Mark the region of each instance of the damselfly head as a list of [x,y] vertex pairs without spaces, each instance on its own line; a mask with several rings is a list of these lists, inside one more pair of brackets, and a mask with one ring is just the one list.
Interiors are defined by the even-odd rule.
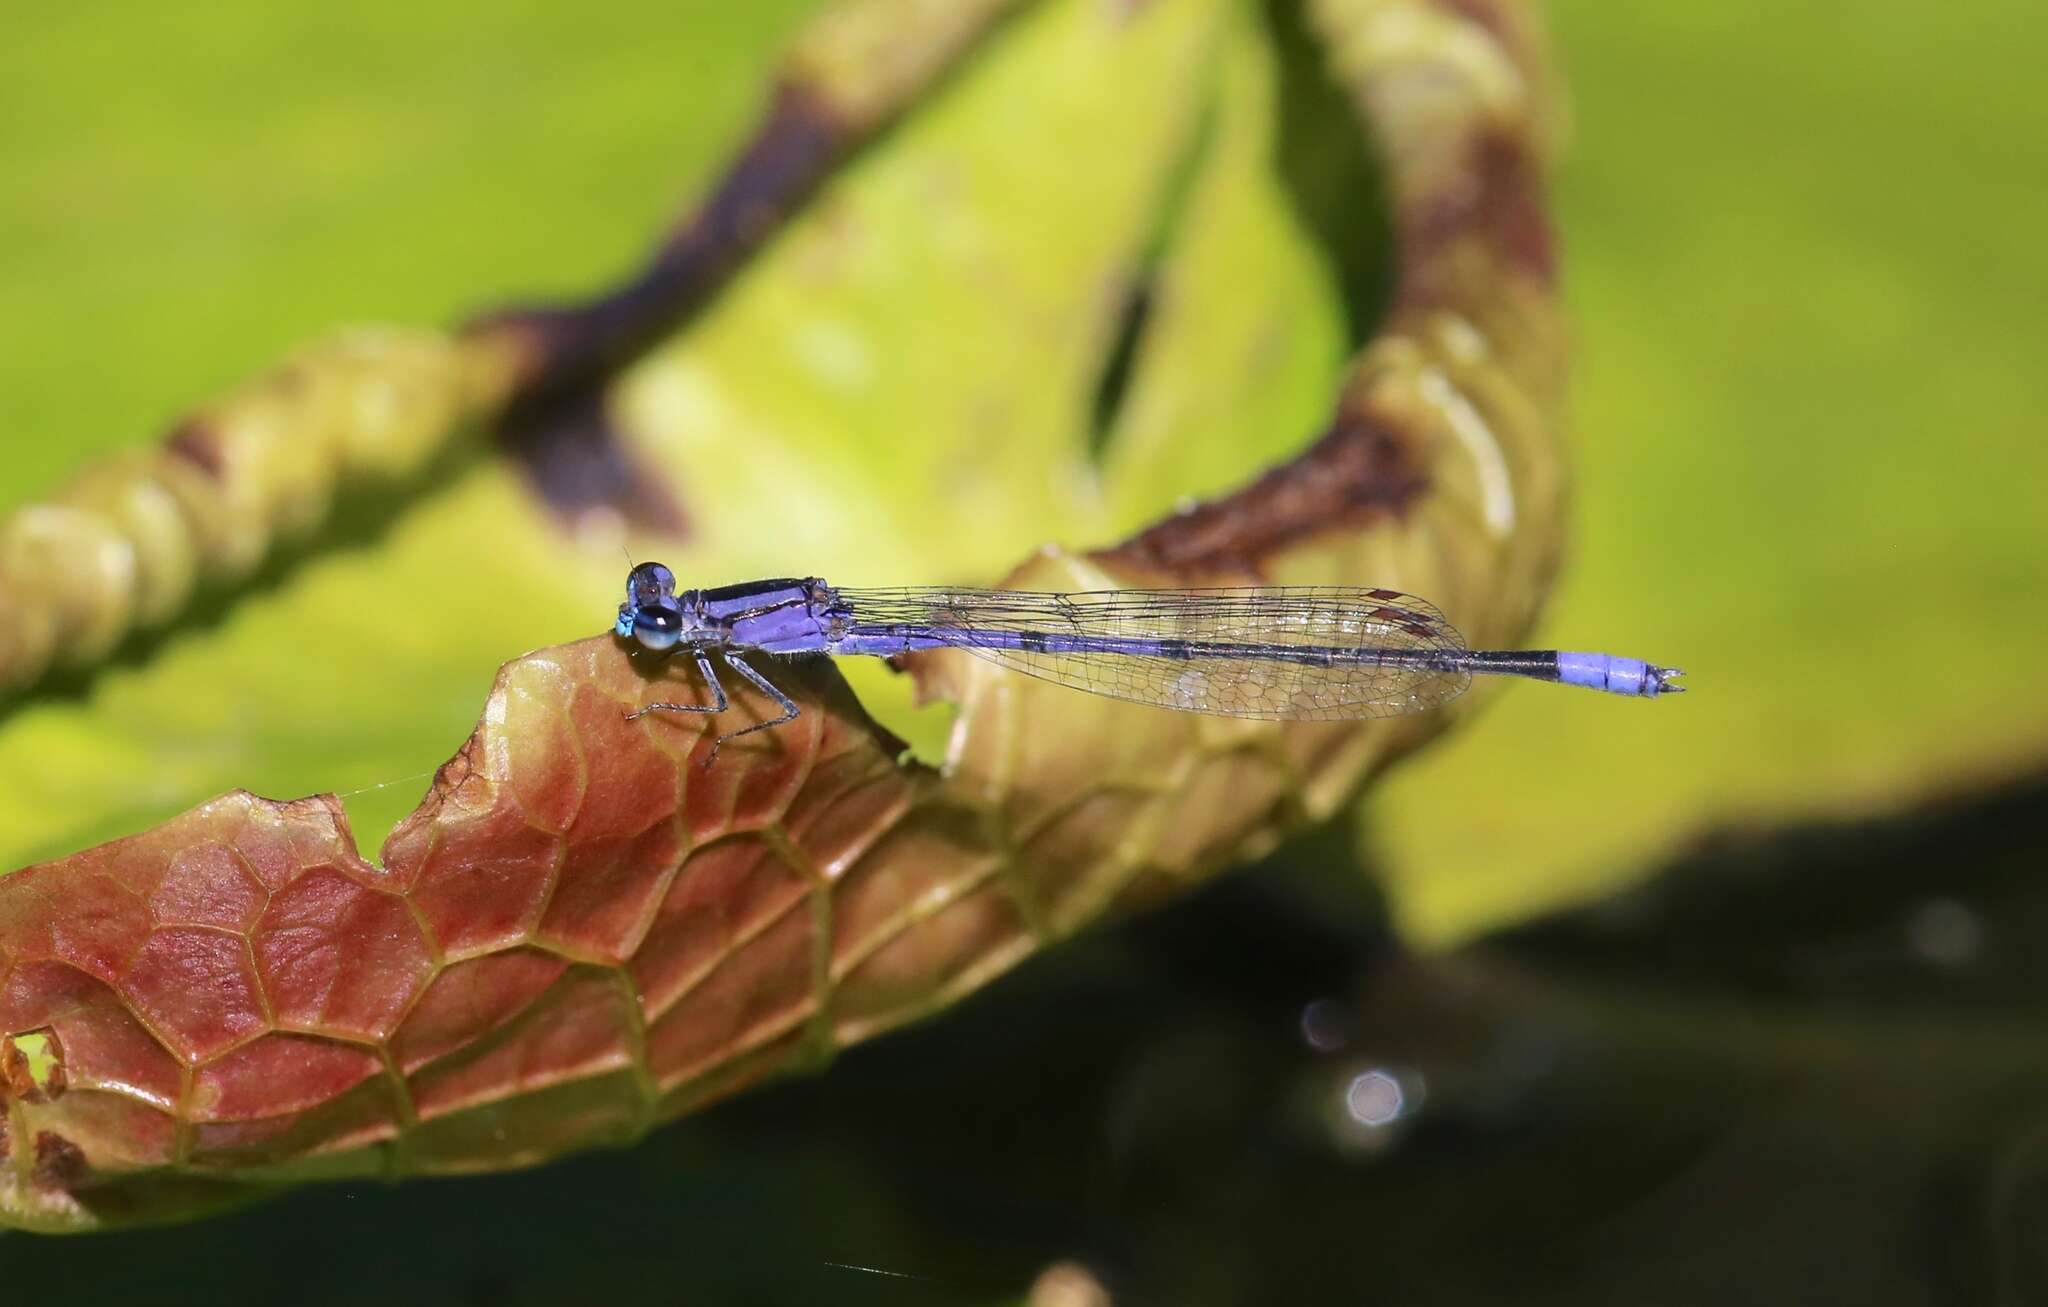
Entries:
[[683,608],[674,594],[675,579],[671,570],[659,563],[650,561],[631,568],[626,583],[626,599],[619,609],[614,628],[616,636],[633,639],[650,651],[665,652],[675,647],[681,639],[687,624]]

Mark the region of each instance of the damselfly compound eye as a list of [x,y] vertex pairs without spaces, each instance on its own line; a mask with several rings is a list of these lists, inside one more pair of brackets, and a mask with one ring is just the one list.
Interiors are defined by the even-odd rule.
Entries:
[[672,648],[678,643],[683,627],[683,616],[679,605],[671,598],[663,597],[658,599],[644,600],[635,608],[632,617],[632,633],[642,646],[652,651],[665,651]]
[[653,599],[672,596],[674,592],[675,578],[671,570],[661,563],[651,561],[635,566],[629,574],[627,584],[628,601]]

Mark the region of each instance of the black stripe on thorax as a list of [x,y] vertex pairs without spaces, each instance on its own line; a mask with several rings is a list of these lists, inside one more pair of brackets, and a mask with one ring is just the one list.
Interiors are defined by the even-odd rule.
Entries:
[[777,578],[704,589],[699,592],[706,601],[714,603],[737,598],[743,598],[751,594],[765,594],[791,589],[801,590],[807,583],[802,578]]

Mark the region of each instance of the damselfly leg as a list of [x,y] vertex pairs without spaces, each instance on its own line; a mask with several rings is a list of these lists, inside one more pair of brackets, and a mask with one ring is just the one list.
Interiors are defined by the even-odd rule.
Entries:
[[[783,711],[778,717],[716,736],[700,767],[708,768],[713,764],[724,742],[785,724],[800,714],[797,704],[760,673],[745,662],[732,650],[724,650],[721,655],[725,664],[774,700]],[[651,703],[628,715],[628,720],[635,720],[650,713],[660,711],[700,714],[722,714],[729,706],[728,696],[705,650],[701,648],[694,652],[698,668],[713,696],[713,702],[708,705],[695,705],[666,702]]]

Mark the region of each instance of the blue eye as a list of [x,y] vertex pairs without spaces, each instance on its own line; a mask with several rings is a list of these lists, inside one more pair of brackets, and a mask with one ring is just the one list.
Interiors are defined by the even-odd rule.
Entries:
[[[641,602],[631,610],[632,634],[644,648],[654,651],[664,651],[674,647],[679,641],[683,625],[682,611],[674,600],[665,597]],[[621,622],[627,620],[622,612]]]
[[675,577],[671,570],[659,562],[647,562],[635,566],[629,574],[627,582],[627,594],[629,601],[670,596],[674,593]]

